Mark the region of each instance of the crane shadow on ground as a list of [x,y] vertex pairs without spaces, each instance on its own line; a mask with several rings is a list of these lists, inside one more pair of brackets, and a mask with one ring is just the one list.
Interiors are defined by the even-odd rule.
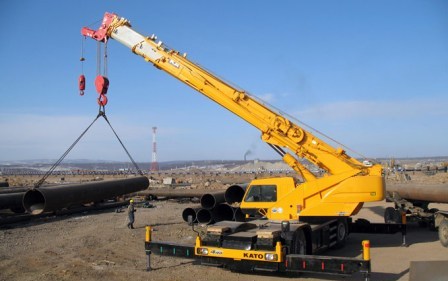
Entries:
[[[314,280],[318,279],[321,280],[338,281],[336,280],[351,281],[358,281],[364,279],[365,275],[359,272],[355,273],[352,275],[333,275],[318,273],[311,273],[289,272],[246,272],[234,271],[232,272],[244,274],[249,278],[244,278],[245,280],[254,279],[248,277],[255,276],[272,277],[272,280],[282,280],[286,279],[289,280],[296,279],[305,280],[309,279]],[[382,280],[395,281],[400,279],[404,276],[409,273],[409,268],[399,273],[373,272],[371,272],[370,276],[371,280]],[[188,263],[183,263],[178,265],[172,266],[162,267],[158,269],[173,268],[177,266],[183,265]],[[197,264],[195,261],[193,264]]]
[[[410,245],[418,243],[432,242],[438,240],[438,235],[437,231],[430,230],[428,227],[423,227],[419,226],[417,222],[407,222],[406,229],[406,244]],[[396,234],[367,234],[366,236],[377,245],[381,247],[393,247],[397,245],[389,239],[383,239],[383,237],[397,236],[401,236],[401,232]],[[379,206],[373,206],[371,207],[364,207],[377,215],[383,217],[384,215],[385,207]],[[379,239],[375,238],[379,237]]]
[[[313,278],[313,279],[317,277],[321,278],[321,280],[329,280],[333,281],[340,280],[348,281],[363,280],[363,274],[359,273],[354,274],[351,276],[332,276],[324,275],[326,276],[320,275],[307,273],[307,274],[300,275],[301,279],[305,280],[308,278]],[[409,269],[407,269],[399,273],[374,272],[373,271],[370,275],[370,280],[382,280],[395,281],[400,279],[404,276],[409,273]]]
[[78,219],[83,217],[92,216],[99,214],[110,212],[114,209],[113,208],[103,209],[94,209],[87,207],[82,207],[80,208],[66,209],[58,211],[49,212],[37,215],[26,214],[28,213],[9,215],[11,216],[0,217],[0,229],[11,229],[19,227],[26,227],[35,225],[39,225],[61,221],[67,220]]
[[[379,206],[373,206],[369,207],[363,207],[371,211],[377,215],[381,217],[384,217],[385,209],[387,207]],[[390,206],[393,207],[393,204]]]

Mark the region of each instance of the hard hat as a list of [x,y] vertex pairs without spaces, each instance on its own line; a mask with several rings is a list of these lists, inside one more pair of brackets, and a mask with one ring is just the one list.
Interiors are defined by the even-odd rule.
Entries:
[[134,203],[134,200],[132,199],[131,198],[130,203]]

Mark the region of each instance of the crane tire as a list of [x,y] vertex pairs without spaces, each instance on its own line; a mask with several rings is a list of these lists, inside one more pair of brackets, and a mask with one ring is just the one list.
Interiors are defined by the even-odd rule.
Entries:
[[306,237],[304,231],[305,230],[300,229],[294,232],[293,240],[291,246],[291,253],[294,254],[304,255],[307,254],[307,244]]
[[342,248],[345,244],[348,237],[349,232],[348,227],[347,219],[339,219],[336,226],[336,244],[331,248],[336,249]]
[[438,232],[440,241],[443,246],[448,248],[448,221],[447,219],[443,219],[438,228],[439,228]]

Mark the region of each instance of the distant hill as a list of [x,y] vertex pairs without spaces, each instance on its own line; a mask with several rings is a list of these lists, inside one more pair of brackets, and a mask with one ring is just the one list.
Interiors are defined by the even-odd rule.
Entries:
[[[192,160],[188,161],[181,160],[177,161],[173,161],[159,162],[159,170],[166,170],[200,169],[205,170],[239,170],[243,169],[266,170],[281,170],[290,168],[281,160],[252,160],[248,161],[238,160]],[[63,161],[55,170],[95,170],[99,171],[103,170],[110,171],[125,170],[134,168],[132,162],[115,161],[80,159],[69,159]],[[58,160],[48,159],[35,159],[31,160],[11,161],[0,161],[0,170],[9,169],[38,170],[43,171],[48,170]],[[394,162],[402,164],[429,163],[435,163],[448,162],[448,156],[441,156],[437,157],[426,157],[404,158],[394,158]],[[141,170],[150,170],[151,162],[138,162],[137,164]],[[374,161],[385,164],[390,162],[392,158],[378,158]],[[303,160],[304,164],[307,164],[307,161]]]

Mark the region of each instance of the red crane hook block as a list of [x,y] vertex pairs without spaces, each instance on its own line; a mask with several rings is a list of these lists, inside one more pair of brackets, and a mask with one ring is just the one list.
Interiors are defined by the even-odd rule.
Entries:
[[98,94],[103,95],[107,94],[107,91],[109,86],[109,82],[108,78],[100,75],[98,75],[95,80],[95,86],[98,93]]
[[81,75],[79,76],[78,85],[79,83],[78,87],[79,85],[80,95],[82,96],[84,95],[85,85],[85,76],[83,75]]

